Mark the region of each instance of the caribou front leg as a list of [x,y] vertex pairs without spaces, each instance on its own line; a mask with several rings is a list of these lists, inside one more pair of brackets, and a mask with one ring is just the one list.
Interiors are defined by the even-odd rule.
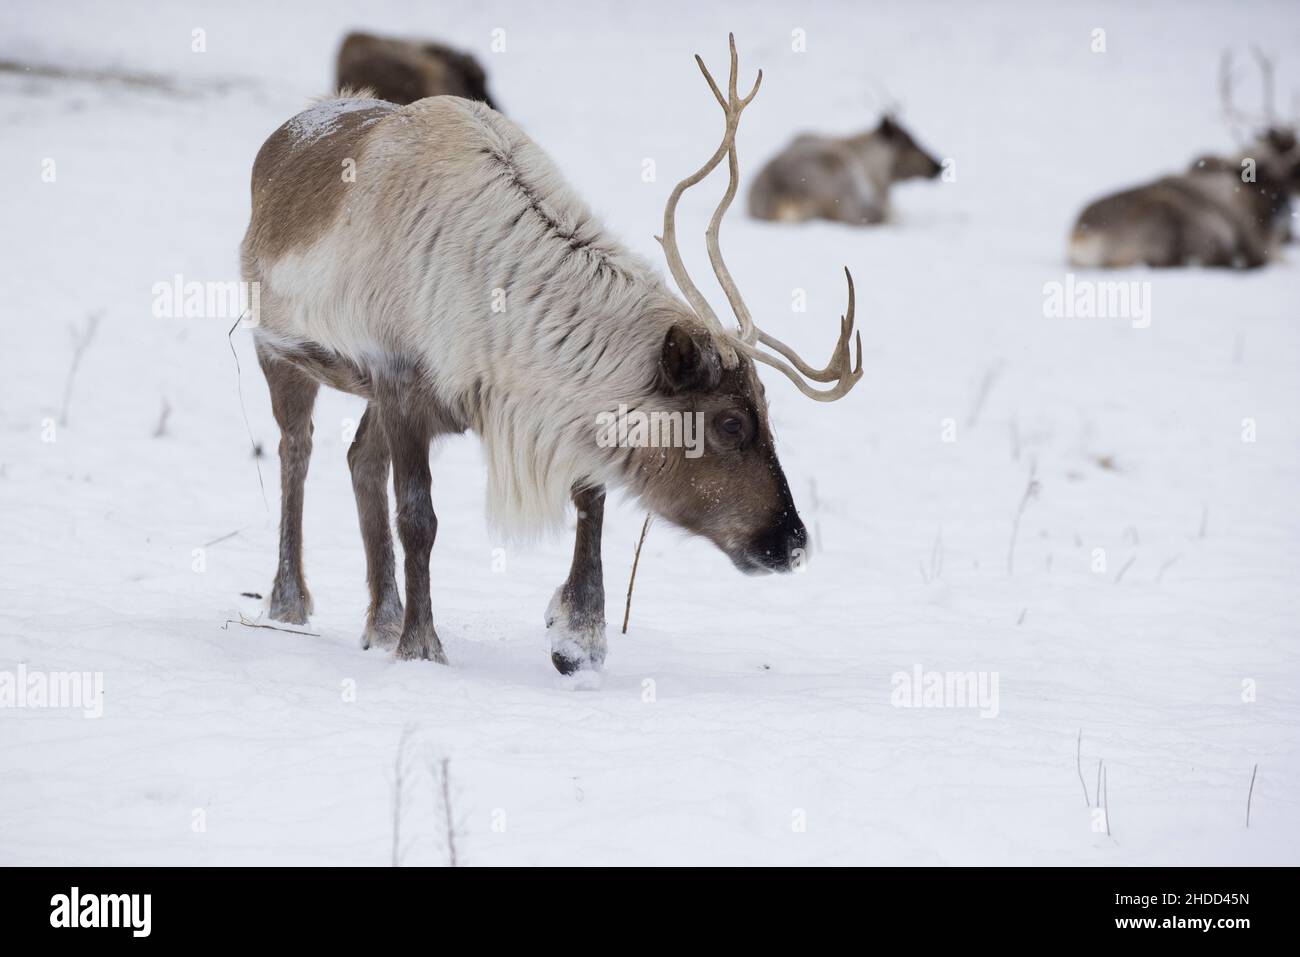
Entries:
[[605,602],[601,556],[601,540],[606,489],[601,487],[576,489],[572,493],[578,516],[574,556],[568,580],[555,591],[546,611],[546,626],[551,637],[552,663],[561,674],[570,674],[579,670],[598,668],[603,664],[606,653]]

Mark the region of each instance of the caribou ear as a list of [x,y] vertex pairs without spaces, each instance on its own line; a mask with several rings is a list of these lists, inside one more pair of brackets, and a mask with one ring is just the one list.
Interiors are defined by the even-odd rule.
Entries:
[[717,350],[707,338],[697,338],[683,326],[673,325],[665,336],[659,363],[658,384],[661,391],[671,394],[711,390],[717,387],[721,378],[721,363]]

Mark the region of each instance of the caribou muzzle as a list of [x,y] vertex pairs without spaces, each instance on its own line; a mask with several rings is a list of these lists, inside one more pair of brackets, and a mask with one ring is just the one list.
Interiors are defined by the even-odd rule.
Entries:
[[807,529],[792,507],[777,524],[763,532],[742,548],[730,551],[729,556],[736,567],[746,574],[755,575],[790,572],[801,566],[805,559],[807,540]]

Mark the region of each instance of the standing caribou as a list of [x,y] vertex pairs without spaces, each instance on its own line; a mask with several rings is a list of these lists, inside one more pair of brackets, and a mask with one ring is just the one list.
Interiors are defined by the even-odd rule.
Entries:
[[[775,450],[757,362],[778,369],[810,398],[825,402],[842,398],[862,377],[860,335],[853,362],[854,285],[830,363],[816,369],[754,322],[721,255],[718,229],[738,189],[737,124],[762,80],[743,99],[737,95],[737,53],[732,38],[728,92],[724,95],[698,55],[695,59],[726,117],[722,143],[700,169],[677,184],[666,204],[661,245],[684,301],[672,293],[655,270],[608,234],[546,156],[516,125],[484,104],[444,95],[404,106],[345,95],[297,115],[272,134],[257,155],[252,174],[252,218],[242,246],[242,277],[261,284],[260,322],[252,332],[279,428],[282,494],[279,560],[269,606],[272,618],[302,624],[312,610],[301,559],[303,487],[312,445],[312,407],[321,383],[364,397],[368,403],[348,456],[366,554],[370,604],[361,646],[392,648],[398,658],[446,660],[432,617],[428,561],[438,525],[430,494],[429,445],[435,436],[474,431],[486,447],[489,515],[501,527],[522,536],[561,522],[570,498],[579,510],[573,564],[546,611],[554,665],[562,674],[602,665],[606,649],[600,543],[606,487],[622,487],[666,520],[714,542],[742,572],[789,571],[801,561],[807,537]],[[727,158],[730,182],[705,231],[709,258],[739,326],[725,328],[687,273],[677,247],[675,212],[682,195]],[[694,418],[704,430],[705,453],[689,457],[681,447],[600,442],[597,423],[621,408]],[[405,570],[405,608],[397,592],[386,488],[391,463]],[[356,177],[339,176],[350,159]]]
[[1069,261],[1073,266],[1111,268],[1144,265],[1155,267],[1191,266],[1257,268],[1279,257],[1282,245],[1291,239],[1292,196],[1300,195],[1300,157],[1294,123],[1280,124],[1273,109],[1272,63],[1256,50],[1255,54],[1264,80],[1264,109],[1259,117],[1248,117],[1232,106],[1231,56],[1225,52],[1220,64],[1220,91],[1225,118],[1235,127],[1250,122],[1262,131],[1234,157],[1199,157],[1183,174],[1170,176],[1095,200],[1082,211],[1073,227],[1069,244]]

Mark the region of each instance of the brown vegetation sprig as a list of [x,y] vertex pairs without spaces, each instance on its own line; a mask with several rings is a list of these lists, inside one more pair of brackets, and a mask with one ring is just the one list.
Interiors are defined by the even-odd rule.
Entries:
[[651,514],[647,513],[636,548],[626,597],[625,612],[622,628],[622,635],[627,633],[633,589],[641,552],[651,521]]

